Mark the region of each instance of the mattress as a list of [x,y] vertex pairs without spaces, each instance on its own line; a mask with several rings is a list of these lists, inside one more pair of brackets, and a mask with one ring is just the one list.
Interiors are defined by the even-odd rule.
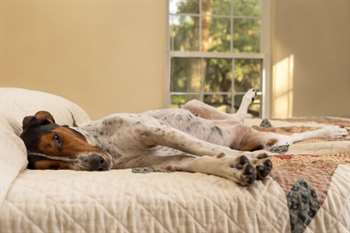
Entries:
[[[253,233],[305,233],[321,233],[350,232],[350,140],[346,138],[341,140],[326,140],[314,139],[293,145],[287,153],[274,156],[273,161],[274,168],[272,174],[263,181],[259,181],[247,188],[239,186],[232,182],[215,176],[186,172],[136,174],[127,169],[102,172],[55,171],[44,171],[24,170],[14,181],[8,191],[5,199],[0,207],[0,233],[79,232],[89,233],[100,232],[126,232],[130,233],[151,232],[168,232]],[[304,125],[315,127],[325,124],[341,125],[350,129],[350,121],[346,119],[332,118],[317,118],[313,119],[298,119],[291,121],[273,121],[273,126],[280,130],[293,128],[297,131]],[[258,125],[261,120],[251,120],[247,124]]]

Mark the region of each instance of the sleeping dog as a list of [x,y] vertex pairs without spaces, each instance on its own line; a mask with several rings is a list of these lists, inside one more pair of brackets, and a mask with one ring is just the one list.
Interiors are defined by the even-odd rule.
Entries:
[[272,162],[265,153],[254,153],[253,151],[270,148],[274,146],[289,145],[302,140],[315,137],[337,138],[347,134],[347,130],[334,126],[330,126],[307,132],[287,135],[258,131],[244,125],[244,119],[247,115],[248,108],[256,94],[255,90],[249,90],[244,96],[239,110],[234,114],[223,113],[197,100],[193,100],[187,103],[180,109],[167,109],[144,112],[139,114],[119,113],[76,127],[61,126],[55,123],[55,119],[49,112],[41,111],[32,116],[26,116],[23,120],[23,131],[21,135],[27,149],[29,162],[28,168],[35,169],[66,169],[96,171],[102,170],[132,168],[151,168],[157,171],[176,171],[197,172],[214,175],[226,178],[244,186],[251,185],[256,180],[262,180],[269,174],[272,168]]

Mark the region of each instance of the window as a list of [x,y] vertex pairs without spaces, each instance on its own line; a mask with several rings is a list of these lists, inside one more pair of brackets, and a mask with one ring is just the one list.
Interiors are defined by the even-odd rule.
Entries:
[[250,113],[256,116],[263,115],[264,109],[266,113],[266,75],[264,71],[267,67],[266,50],[263,41],[263,0],[169,0],[169,62],[170,90],[169,101],[172,106],[180,106],[189,100],[194,98],[199,99],[225,112],[233,112],[238,109],[244,93],[251,88],[259,89],[258,96],[250,108]]

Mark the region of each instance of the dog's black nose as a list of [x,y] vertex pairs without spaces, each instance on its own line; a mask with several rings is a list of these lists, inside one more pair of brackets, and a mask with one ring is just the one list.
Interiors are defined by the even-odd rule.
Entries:
[[94,171],[99,171],[106,170],[108,169],[108,165],[104,158],[99,155],[90,155],[89,162],[90,160],[90,169]]

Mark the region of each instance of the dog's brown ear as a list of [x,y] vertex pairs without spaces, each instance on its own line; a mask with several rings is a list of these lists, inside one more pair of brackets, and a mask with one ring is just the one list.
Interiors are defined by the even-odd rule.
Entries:
[[39,111],[33,116],[25,116],[22,122],[22,126],[23,130],[25,130],[29,128],[29,127],[42,125],[55,123],[54,117],[48,112],[46,111]]
[[41,123],[46,124],[55,123],[55,119],[54,118],[49,112],[45,111],[40,111],[36,113],[35,116]]

